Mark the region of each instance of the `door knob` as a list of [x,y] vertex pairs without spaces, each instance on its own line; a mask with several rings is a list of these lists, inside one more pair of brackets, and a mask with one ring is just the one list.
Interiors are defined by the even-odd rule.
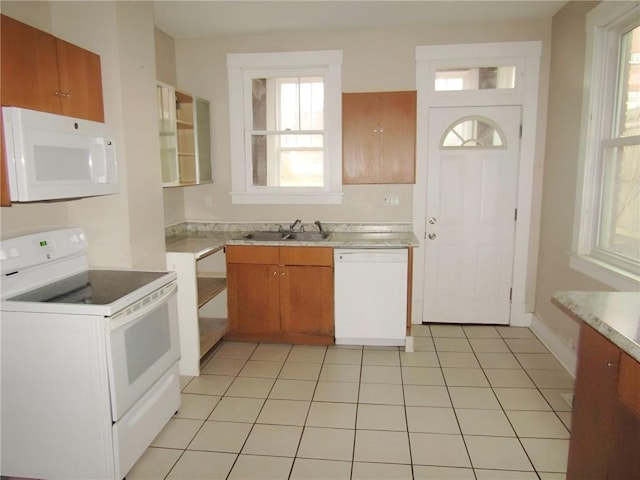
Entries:
[[428,222],[428,223],[432,225],[436,224],[437,220],[435,217],[429,217]]
[[427,235],[430,240],[434,240],[437,236],[435,233],[431,233]]

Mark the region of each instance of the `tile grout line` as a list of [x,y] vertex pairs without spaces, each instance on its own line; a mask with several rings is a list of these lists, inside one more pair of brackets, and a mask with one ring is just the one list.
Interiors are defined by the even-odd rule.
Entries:
[[[507,414],[505,406],[496,393],[496,387],[489,381],[485,367],[480,363],[478,354],[483,352],[477,352],[472,346],[467,332],[463,328],[465,338],[471,346],[471,352],[482,370],[483,375],[488,382],[488,387],[496,399],[501,411],[505,416],[517,439],[532,467],[535,475],[540,477],[540,473],[536,469],[529,455],[522,442],[522,438],[530,438],[528,437],[522,437],[517,433],[511,420]],[[257,349],[260,344],[257,344],[247,358],[243,359],[243,365],[233,376],[231,383],[225,388],[223,393],[219,397],[212,410],[204,420],[184,449],[177,449],[181,452],[171,466],[164,478],[168,478],[171,473],[182,458],[194,440],[211,416],[223,398],[231,398],[226,396],[231,386],[236,379],[240,377],[240,373],[246,366]],[[324,366],[329,364],[325,363],[327,359],[329,349],[325,348],[323,357],[320,363],[320,370],[314,382],[313,390],[305,417],[300,436],[289,472],[289,477],[293,476],[293,470],[301,445],[303,437],[315,398]],[[365,366],[365,349],[361,348],[360,366],[359,376],[357,382],[358,390],[355,405],[355,418],[353,428],[354,432],[353,449],[351,457],[351,475],[353,475],[356,458],[356,444],[358,419],[360,411],[361,401],[363,372]],[[293,351],[293,346],[290,346],[289,350],[280,367],[277,374],[264,399],[259,411],[243,444],[228,472],[227,479],[233,470],[250,435],[258,421],[259,416],[264,410],[269,397],[273,391],[278,380],[289,380],[279,378],[283,370]],[[414,474],[414,468],[413,457],[411,447],[411,434],[409,424],[405,391],[405,382],[403,366],[400,349],[396,348],[395,351],[399,361],[398,365],[400,377],[400,382],[404,412],[404,417],[406,424],[406,431],[408,442],[409,452],[409,456],[412,475]],[[442,364],[441,364],[439,352],[436,348],[434,343],[434,353],[438,363],[438,367],[443,377],[444,383],[456,420],[461,437],[462,436],[468,458],[471,464],[471,470],[475,477],[475,468],[471,462],[471,459],[455,406],[453,404],[450,387],[445,378]],[[558,419],[566,430],[569,430],[559,416],[557,411],[546,396],[542,394],[541,388],[533,379],[529,372],[524,366],[521,360],[512,349],[512,347],[507,344],[510,354],[514,356],[521,369],[525,373],[527,378],[533,383],[533,390],[543,397],[546,405],[549,406],[554,414],[554,418]],[[185,393],[184,391],[193,381],[197,377],[192,377],[185,384],[181,390],[181,394]],[[555,440],[558,438],[552,437],[530,437],[545,439]],[[498,333],[500,339],[504,341],[505,339],[499,331]],[[212,358],[208,360],[207,365],[214,359],[213,355]],[[214,396],[203,392],[203,396]],[[245,377],[248,378],[263,378],[261,377]],[[352,403],[350,402],[337,402],[340,403]],[[328,462],[332,459],[324,459]],[[171,451],[176,449],[167,448]],[[316,401],[323,403],[320,399]],[[511,387],[515,389],[521,387]],[[162,449],[165,447],[155,447]],[[434,337],[431,335],[432,342]],[[495,352],[499,354],[504,352]],[[539,410],[530,410],[534,412]],[[456,467],[447,467],[451,469]],[[306,362],[297,362],[300,363],[308,363]],[[499,434],[495,436],[501,437]],[[325,428],[332,428],[328,426]]]

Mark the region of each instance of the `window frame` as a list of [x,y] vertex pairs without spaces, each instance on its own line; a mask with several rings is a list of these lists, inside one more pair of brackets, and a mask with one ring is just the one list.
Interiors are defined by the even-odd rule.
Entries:
[[[336,50],[321,51],[281,52],[237,54],[227,54],[230,125],[230,151],[232,186],[231,196],[233,204],[342,204],[342,130],[341,101],[342,51]],[[251,135],[253,131],[251,97],[251,79],[264,75],[269,77],[278,76],[322,76],[324,80],[324,187],[253,186],[251,156]]]
[[620,39],[622,34],[637,24],[640,17],[640,8],[637,4],[624,2],[603,2],[587,14],[587,36],[585,66],[585,85],[581,131],[581,143],[572,248],[569,264],[571,268],[619,290],[636,290],[640,284],[640,275],[634,271],[635,265],[625,265],[613,254],[608,254],[598,247],[598,231],[600,220],[600,207],[604,178],[605,147],[617,142],[617,137],[613,137],[617,96],[620,84],[618,76],[620,52]]

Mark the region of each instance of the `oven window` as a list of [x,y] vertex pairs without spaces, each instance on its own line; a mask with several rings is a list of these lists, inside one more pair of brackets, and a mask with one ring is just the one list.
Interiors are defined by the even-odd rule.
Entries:
[[144,318],[125,330],[124,334],[127,364],[128,380],[130,385],[132,384],[164,355],[169,351],[171,345],[169,313],[167,304],[163,304],[160,308],[156,309]]

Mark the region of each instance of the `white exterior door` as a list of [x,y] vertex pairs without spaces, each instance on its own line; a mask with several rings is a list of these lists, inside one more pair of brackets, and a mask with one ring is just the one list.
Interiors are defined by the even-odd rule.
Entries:
[[521,114],[521,106],[489,106],[477,107],[429,108],[427,177],[427,194],[425,239],[425,272],[423,321],[449,323],[509,324],[513,269]]

